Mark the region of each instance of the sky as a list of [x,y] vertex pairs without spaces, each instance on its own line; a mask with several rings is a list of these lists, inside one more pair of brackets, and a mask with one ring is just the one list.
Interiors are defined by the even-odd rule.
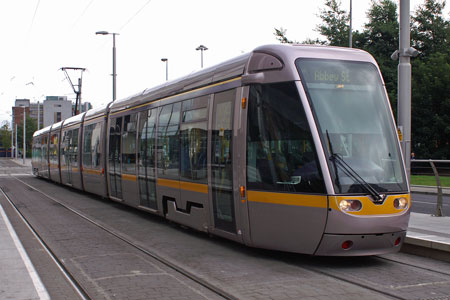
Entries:
[[[86,68],[82,78],[82,101],[89,101],[95,108],[112,101],[112,35],[96,35],[97,30],[116,33],[117,99],[124,98],[165,82],[166,66],[160,58],[168,58],[168,80],[179,78],[200,69],[201,57],[200,51],[194,50],[200,45],[204,45],[209,49],[204,52],[204,67],[208,67],[252,50],[261,45],[278,43],[274,35],[274,28],[286,28],[288,38],[299,41],[321,37],[314,28],[322,22],[318,15],[325,1],[277,0],[229,0],[225,1],[211,0],[31,0],[9,1],[3,0],[0,4],[0,124],[11,119],[11,109],[16,99],[30,99],[32,103],[45,100],[45,96],[67,96],[70,100],[75,100],[75,95],[61,68],[66,67]],[[353,28],[360,30],[366,21],[366,12],[370,6],[370,0],[353,0]],[[77,82],[81,71],[68,71],[72,82]],[[412,11],[424,0],[411,0]],[[349,1],[342,0],[342,8],[349,10]]]

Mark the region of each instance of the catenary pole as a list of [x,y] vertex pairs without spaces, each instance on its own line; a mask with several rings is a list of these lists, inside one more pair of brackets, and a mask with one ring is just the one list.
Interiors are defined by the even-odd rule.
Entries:
[[349,48],[352,48],[352,0],[350,0],[350,9],[349,20],[350,18],[349,22],[350,26],[349,24]]
[[399,50],[398,55],[399,59],[398,72],[398,129],[400,137],[401,147],[404,155],[405,165],[408,177],[410,176],[410,165],[411,143],[411,69],[410,58],[413,54],[410,47],[410,0],[400,0],[400,27]]

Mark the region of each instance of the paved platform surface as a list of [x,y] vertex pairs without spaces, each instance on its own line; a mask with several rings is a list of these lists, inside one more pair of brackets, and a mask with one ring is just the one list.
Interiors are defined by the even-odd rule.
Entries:
[[[423,248],[423,250],[429,249],[444,252],[443,255],[447,254],[450,258],[450,216],[437,217],[429,214],[411,213],[407,236],[405,243],[412,246]],[[413,193],[437,194],[437,187],[421,186],[412,186],[411,189]],[[443,195],[450,195],[450,188],[443,188],[442,191]]]
[[30,300],[33,299],[50,299],[48,294],[23,247],[5,213],[1,205],[0,206],[0,271],[0,299]]
[[[0,248],[0,299],[51,299],[41,282],[39,276],[36,272],[12,227],[2,207],[0,205]],[[416,213],[411,213],[409,226],[405,242],[405,246],[412,246],[421,249],[436,251],[440,253],[444,256],[446,261],[450,256],[450,217],[436,217],[431,215]],[[24,165],[21,159],[13,162],[22,166],[22,172],[13,165],[11,167],[11,172],[3,172],[7,174],[23,173],[23,166],[30,167],[31,174],[31,160],[27,159]],[[412,186],[412,192],[432,193],[437,189],[435,188]],[[444,189],[443,191],[446,195],[450,194],[450,189]]]

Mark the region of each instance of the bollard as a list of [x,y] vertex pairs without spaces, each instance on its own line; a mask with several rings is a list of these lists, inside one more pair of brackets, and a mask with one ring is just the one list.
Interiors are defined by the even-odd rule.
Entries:
[[435,216],[441,217],[444,215],[443,212],[443,206],[442,189],[438,172],[432,160],[430,158],[429,162],[431,166],[436,179],[437,189],[437,200]]

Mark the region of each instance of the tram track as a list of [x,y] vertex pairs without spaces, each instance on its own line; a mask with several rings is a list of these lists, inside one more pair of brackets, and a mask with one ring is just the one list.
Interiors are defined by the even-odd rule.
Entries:
[[378,256],[374,256],[377,258],[381,260],[389,261],[397,264],[411,267],[425,271],[443,275],[448,276],[450,276],[450,270],[446,272],[445,271],[441,271],[425,267],[420,266],[405,262],[391,259],[386,257]]
[[[318,258],[315,262],[303,261],[299,263],[295,256],[289,256],[286,261],[291,264],[304,267],[313,272],[339,280],[374,292],[393,299],[410,300],[408,299],[434,300],[439,299],[450,300],[450,290],[445,295],[434,297],[427,297],[413,298],[401,289],[427,287],[431,290],[433,286],[449,285],[450,281],[450,270],[447,272],[434,269],[385,257],[378,255],[364,258],[374,265],[378,265],[377,261],[383,261],[388,263],[391,268],[395,265],[408,268],[410,271],[415,270],[422,272],[423,276],[444,278],[439,281],[434,281],[406,284],[396,286],[395,284],[390,285],[388,290],[385,286],[378,285],[372,281],[363,279],[354,274],[352,268],[343,267],[347,262],[349,267],[352,258],[343,257],[343,262],[335,263],[330,267],[328,264],[329,257]],[[367,270],[372,267],[366,266]],[[353,258],[353,259],[361,259],[361,258]]]
[[[18,178],[13,176],[12,177],[28,187],[41,194],[55,203],[88,222],[92,224],[137,250],[183,276],[193,281],[220,297],[230,300],[237,300],[240,298],[229,293],[209,282],[199,277],[188,270],[153,251],[143,247],[137,244],[119,232],[97,221],[76,209],[66,204]],[[52,251],[50,247],[43,240],[14,203],[3,190],[1,190],[14,209],[20,216],[23,221],[40,242],[61,270],[67,279],[75,288],[83,300],[89,300],[91,299],[86,291],[80,286],[75,278],[71,273],[57,257]]]
[[[34,191],[38,192],[53,202],[118,239],[119,239],[140,252],[164,265],[205,288],[219,297],[226,299],[242,299],[243,297],[233,295],[233,288],[231,293],[202,278],[195,274],[184,266],[169,258],[160,255],[158,251],[147,245],[143,246],[130,236],[127,235],[119,229],[115,229],[97,218],[88,216],[79,209],[50,195],[51,193],[43,191],[16,177],[14,178]],[[294,266],[300,270],[307,270],[318,275],[328,277],[339,282],[358,287],[378,295],[382,298],[399,299],[415,299],[405,295],[405,290],[402,290],[403,286],[407,286],[408,282],[395,288],[388,289],[369,282],[371,281],[358,280],[356,276],[350,277],[344,276],[352,271],[347,265],[339,260],[327,258],[316,258],[312,260],[307,259],[303,256],[283,253],[282,255],[275,254],[276,260],[286,262],[290,265]],[[375,265],[384,265],[379,261],[386,261],[389,265],[386,266],[391,268],[394,263],[409,268],[413,268],[442,276],[450,276],[446,271],[442,272],[411,263],[398,261],[380,256],[374,256],[369,258],[357,259],[356,265],[363,265],[369,261],[368,269]],[[272,254],[262,251],[263,255],[272,258]],[[342,260],[350,263],[353,261],[347,258]],[[419,299],[432,299],[427,297],[422,297]],[[426,282],[424,287],[430,289]],[[440,284],[437,281],[430,284]]]

